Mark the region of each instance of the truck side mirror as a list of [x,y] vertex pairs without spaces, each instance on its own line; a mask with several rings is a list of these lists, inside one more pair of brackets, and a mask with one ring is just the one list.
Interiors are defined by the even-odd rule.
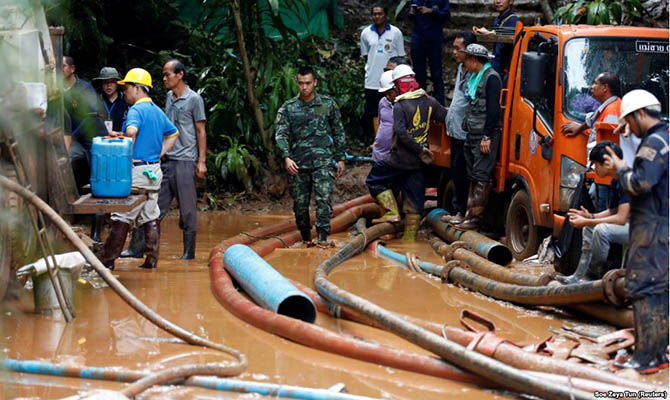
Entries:
[[534,52],[526,52],[522,55],[521,74],[521,95],[526,98],[533,98],[542,97],[545,93],[545,74],[548,57],[548,55],[544,53]]

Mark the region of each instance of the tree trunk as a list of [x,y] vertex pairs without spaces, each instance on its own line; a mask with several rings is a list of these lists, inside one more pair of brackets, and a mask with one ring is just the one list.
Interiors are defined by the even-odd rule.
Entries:
[[257,98],[255,93],[255,89],[248,56],[246,49],[242,24],[239,8],[239,0],[228,0],[233,14],[236,27],[237,38],[240,50],[240,55],[242,59],[247,90],[247,94],[249,102],[254,114],[255,119],[261,134],[262,140],[267,152],[268,164],[272,171],[277,171],[278,167],[275,161],[274,149],[272,141],[264,127],[264,121],[262,112]]

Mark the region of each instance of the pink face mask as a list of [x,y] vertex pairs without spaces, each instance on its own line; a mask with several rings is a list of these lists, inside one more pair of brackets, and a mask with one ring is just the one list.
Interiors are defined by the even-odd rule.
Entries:
[[396,80],[395,83],[396,87],[398,88],[399,94],[402,94],[419,89],[419,86],[414,77],[414,76],[409,75]]

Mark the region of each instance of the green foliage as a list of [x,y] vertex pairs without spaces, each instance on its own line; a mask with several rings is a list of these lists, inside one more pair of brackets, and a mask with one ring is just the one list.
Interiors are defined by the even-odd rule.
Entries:
[[[102,66],[115,66],[121,75],[133,67],[143,67],[150,72],[154,80],[154,89],[150,95],[158,105],[164,105],[165,89],[160,81],[163,63],[174,57],[181,59],[187,67],[187,83],[203,97],[207,112],[208,156],[208,173],[206,179],[209,192],[240,189],[240,184],[249,189],[261,164],[267,165],[267,155],[249,102],[233,17],[229,7],[230,0],[149,0],[142,1],[118,0],[107,6],[95,0],[43,0],[50,25],[65,25],[65,52],[75,57],[78,75],[86,79],[95,77]],[[355,59],[359,51],[357,42],[340,42],[313,37],[299,39],[294,31],[284,25],[280,17],[280,8],[307,4],[307,0],[238,0],[247,50],[254,73],[254,85],[263,115],[264,129],[274,138],[276,112],[284,102],[298,94],[294,76],[300,65],[314,66],[319,78],[317,92],[333,97],[340,107],[349,142],[362,141],[359,121],[363,111],[363,63]],[[270,20],[273,28],[280,32],[283,40],[277,41],[268,39],[261,23]],[[180,21],[180,11],[187,4],[191,22]]]
[[639,19],[645,12],[640,0],[600,0],[588,1],[581,0],[569,3],[557,9],[554,15],[554,22],[568,24],[581,24],[585,23],[591,25],[623,24],[626,20],[626,16],[632,17],[630,23],[635,18]]
[[218,153],[215,160],[215,165],[220,171],[222,178],[226,180],[229,175],[237,179],[242,184],[247,191],[251,191],[253,188],[251,176],[253,171],[257,171],[260,167],[260,162],[254,155],[250,153],[246,145],[240,144],[238,138],[233,139],[230,136],[222,135],[221,139],[227,141],[229,145],[227,149]]

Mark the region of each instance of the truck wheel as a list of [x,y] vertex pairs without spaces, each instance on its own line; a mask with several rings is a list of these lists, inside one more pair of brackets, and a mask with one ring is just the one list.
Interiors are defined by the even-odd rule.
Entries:
[[507,212],[505,229],[507,244],[514,258],[518,260],[522,260],[536,254],[539,243],[539,238],[538,227],[532,224],[533,219],[529,196],[525,190],[519,190],[513,196]]

